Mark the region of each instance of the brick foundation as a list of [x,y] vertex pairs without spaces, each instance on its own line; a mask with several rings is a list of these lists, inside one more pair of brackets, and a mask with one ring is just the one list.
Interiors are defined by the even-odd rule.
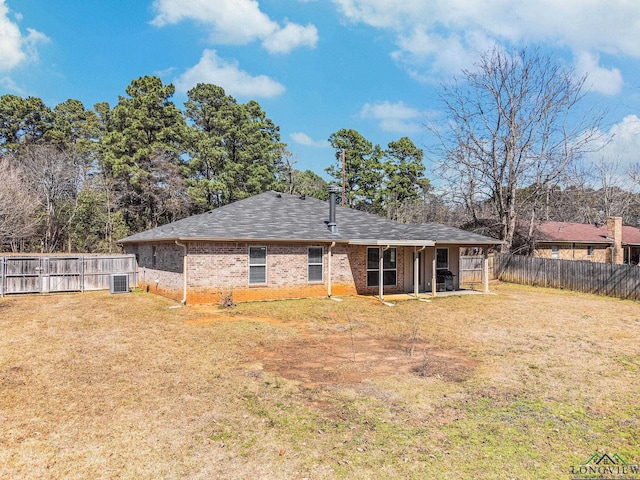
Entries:
[[[226,296],[230,296],[235,302],[297,298],[319,297],[328,296],[328,257],[329,245],[300,243],[290,244],[278,243],[222,242],[189,242],[187,249],[187,304],[218,303]],[[139,267],[139,288],[179,301],[183,299],[184,278],[182,273],[184,249],[174,243],[161,243],[156,245],[144,244],[126,246],[127,251],[137,254]],[[364,267],[364,280],[366,283],[366,250],[349,248],[345,245],[336,245],[332,250],[332,281],[331,287],[333,295],[351,295],[375,291],[353,281],[352,261],[360,265],[357,275]],[[253,246],[267,247],[266,284],[256,285],[249,284],[249,249]],[[310,246],[323,248],[323,280],[319,282],[308,282],[308,250]]]
[[[218,303],[226,296],[230,296],[235,302],[297,298],[319,297],[328,296],[328,260],[329,245],[316,243],[188,242],[187,247],[187,304]],[[179,301],[183,299],[184,291],[183,262],[184,249],[174,243],[128,245],[126,251],[137,254],[139,267],[139,288]],[[367,247],[338,244],[332,248],[331,295],[377,295],[379,290],[377,286],[367,287]],[[266,284],[249,284],[249,247],[267,247]],[[323,280],[319,282],[308,282],[308,248],[313,247],[323,247]],[[397,285],[384,287],[385,294],[401,293],[405,292],[404,258],[405,248],[396,248],[396,271]]]
[[[223,298],[228,295],[234,302],[260,301],[305,298],[319,298],[327,296],[327,287],[323,285],[318,285],[314,286],[284,287],[269,287],[247,288],[230,289],[226,290],[222,289],[193,289],[188,291],[187,300],[187,304],[216,303],[220,303]],[[342,295],[353,295],[358,294],[352,285],[332,285],[332,294],[337,296]]]

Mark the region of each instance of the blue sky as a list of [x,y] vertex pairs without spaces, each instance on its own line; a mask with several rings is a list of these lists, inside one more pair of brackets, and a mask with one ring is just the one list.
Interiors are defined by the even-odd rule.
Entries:
[[153,74],[176,86],[175,103],[182,109],[188,90],[200,82],[218,84],[242,103],[255,98],[281,130],[282,140],[287,143],[299,169],[311,169],[320,174],[335,160],[326,138],[341,128],[352,128],[382,147],[406,135],[429,154],[433,141],[424,124],[445,122],[438,99],[440,84],[474,65],[480,54],[496,44],[509,48],[538,47],[580,74],[587,74],[590,90],[584,101],[609,110],[602,130],[615,136],[597,155],[625,166],[640,159],[640,0],[260,0],[0,0],[0,93],[41,97],[50,108],[69,98],[79,99],[88,107],[105,100],[113,107],[132,79]]

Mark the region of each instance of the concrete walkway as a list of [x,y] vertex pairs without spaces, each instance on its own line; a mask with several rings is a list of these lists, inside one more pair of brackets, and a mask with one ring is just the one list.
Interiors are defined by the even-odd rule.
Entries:
[[[417,298],[413,293],[405,294],[384,294],[384,302],[390,302],[412,300],[429,300],[434,298],[430,292],[421,292]],[[453,296],[470,295],[482,295],[484,292],[477,290],[460,289],[462,290],[436,292],[436,298]],[[374,298],[378,298],[377,294]]]

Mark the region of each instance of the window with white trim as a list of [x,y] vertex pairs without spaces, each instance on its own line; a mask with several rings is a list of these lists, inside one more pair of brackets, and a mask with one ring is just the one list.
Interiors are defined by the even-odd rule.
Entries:
[[308,252],[308,282],[323,282],[323,255],[324,251],[323,247],[309,247]]
[[[383,251],[383,286],[395,286],[397,283],[397,253],[396,248],[389,248]],[[380,248],[367,248],[367,286],[370,287],[379,286],[379,256]]]
[[557,245],[552,245],[551,248],[551,258],[554,259],[558,259],[559,257],[559,246]]
[[589,256],[589,257],[593,256],[594,247],[590,245],[588,246],[587,247],[587,256]]
[[266,271],[267,247],[249,247],[249,284],[266,284]]

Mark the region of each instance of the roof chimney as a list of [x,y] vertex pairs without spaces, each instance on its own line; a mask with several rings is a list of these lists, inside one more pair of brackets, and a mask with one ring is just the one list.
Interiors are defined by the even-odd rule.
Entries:
[[607,220],[607,236],[613,240],[611,264],[621,264],[623,263],[622,234],[622,217],[609,217]]
[[335,211],[336,213],[336,195],[339,191],[339,187],[332,184],[329,188],[329,218],[328,227],[331,233],[337,233],[336,216]]

